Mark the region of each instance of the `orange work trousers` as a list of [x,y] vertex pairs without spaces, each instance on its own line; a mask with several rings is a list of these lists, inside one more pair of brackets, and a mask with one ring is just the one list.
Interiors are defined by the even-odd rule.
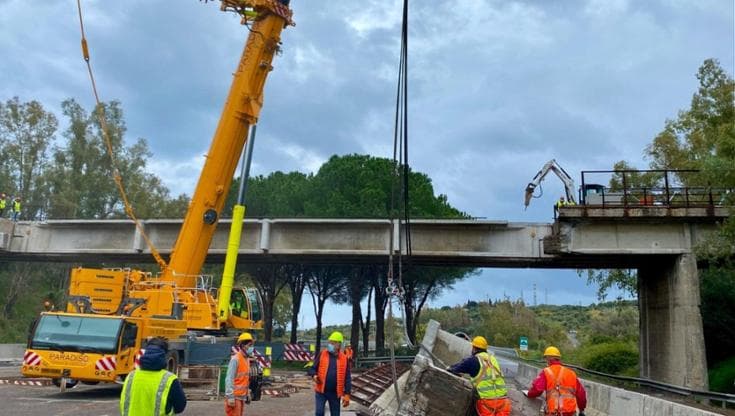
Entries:
[[478,416],[510,416],[511,410],[511,401],[507,398],[501,398],[499,399],[478,399],[475,406]]
[[243,400],[235,399],[233,400],[235,405],[231,407],[227,405],[227,400],[225,400],[225,412],[226,416],[244,416],[245,412],[244,413],[245,406]]

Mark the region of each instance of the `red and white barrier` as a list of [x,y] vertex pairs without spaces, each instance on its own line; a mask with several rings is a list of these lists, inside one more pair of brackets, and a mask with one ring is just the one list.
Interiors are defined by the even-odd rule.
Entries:
[[284,344],[283,360],[288,361],[306,362],[313,361],[313,354],[307,350],[305,346],[301,344]]
[[265,369],[266,368],[271,368],[271,362],[270,357],[267,357],[262,354],[258,351],[254,350],[253,354],[253,358],[257,361],[261,368]]

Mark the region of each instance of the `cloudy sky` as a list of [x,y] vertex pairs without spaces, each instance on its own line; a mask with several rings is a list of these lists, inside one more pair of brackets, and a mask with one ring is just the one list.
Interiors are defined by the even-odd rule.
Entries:
[[[688,106],[697,85],[696,70],[706,58],[716,58],[731,75],[734,71],[734,13],[732,0],[469,0],[411,2],[409,29],[409,143],[412,167],[431,176],[437,193],[447,194],[452,205],[477,217],[515,221],[550,222],[553,202],[564,190],[554,177],[545,181],[545,194],[524,211],[521,199],[525,185],[548,159],[556,158],[577,181],[581,170],[606,169],[622,158],[644,167],[642,151],[667,120]],[[390,157],[400,37],[401,0],[292,0],[296,25],[283,32],[283,53],[277,57],[267,83],[252,173],[266,174],[275,170],[313,172],[333,154],[362,153]],[[86,0],[82,2],[93,65],[103,100],[117,99],[123,103],[131,141],[144,136],[153,152],[151,167],[174,194],[191,194],[247,33],[235,16],[219,12],[218,2],[129,0],[121,1]],[[36,100],[59,114],[61,100],[72,97],[91,109],[93,100],[80,51],[76,1],[0,0],[0,101],[17,95],[22,101]],[[456,290],[433,302],[437,305],[460,303],[480,293],[492,298],[525,296],[530,303],[533,284],[537,283],[540,303],[548,290],[549,303],[591,303],[596,288],[587,287],[574,271],[515,270],[491,269],[456,286]]]

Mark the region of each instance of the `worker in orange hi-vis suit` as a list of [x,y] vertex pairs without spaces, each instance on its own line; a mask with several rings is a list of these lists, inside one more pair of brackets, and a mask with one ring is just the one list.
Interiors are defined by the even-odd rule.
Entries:
[[232,355],[226,374],[225,385],[225,412],[226,416],[243,416],[245,405],[250,403],[250,396],[249,392],[250,382],[249,378],[250,372],[250,366],[249,357],[254,353],[254,340],[251,334],[247,332],[243,332],[238,338],[236,345],[236,353]]

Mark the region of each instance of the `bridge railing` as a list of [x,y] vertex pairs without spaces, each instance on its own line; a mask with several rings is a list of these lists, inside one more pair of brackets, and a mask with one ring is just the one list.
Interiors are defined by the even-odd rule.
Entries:
[[583,171],[579,201],[584,205],[606,208],[635,207],[669,207],[673,208],[698,207],[712,207],[730,205],[735,201],[735,190],[727,188],[711,186],[698,170],[597,170],[595,171]]

